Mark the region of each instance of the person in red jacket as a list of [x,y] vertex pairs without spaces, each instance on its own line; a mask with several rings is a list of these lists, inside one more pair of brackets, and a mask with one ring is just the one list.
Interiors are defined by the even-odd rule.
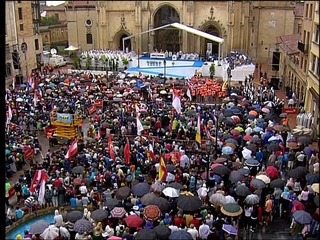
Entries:
[[193,224],[196,228],[198,231],[200,226],[200,221],[201,220],[197,219],[198,218],[194,215],[192,220],[190,221],[190,225]]
[[183,218],[181,214],[178,214],[178,217],[174,219],[174,222],[175,224],[178,228],[182,226],[183,223],[185,223],[185,219]]

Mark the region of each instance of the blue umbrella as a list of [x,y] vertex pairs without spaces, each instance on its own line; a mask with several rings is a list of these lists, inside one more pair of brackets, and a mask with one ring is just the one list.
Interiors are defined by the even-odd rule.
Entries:
[[232,112],[236,115],[240,115],[241,113],[242,112],[238,109],[232,109]]
[[268,141],[273,135],[274,137],[274,133],[272,132],[268,132],[265,136],[263,140],[263,144],[268,144],[269,142]]
[[315,153],[315,150],[310,146],[308,146],[304,148],[304,152],[310,159],[311,155]]
[[224,147],[222,149],[222,153],[228,155],[229,155],[233,154],[234,150],[229,146]]
[[303,225],[307,224],[311,224],[310,223],[312,219],[312,217],[309,213],[302,210],[297,210],[293,215],[294,220],[299,223]]
[[261,106],[259,105],[252,105],[253,108],[257,109],[261,109]]
[[183,230],[177,230],[179,231],[175,231],[170,234],[169,239],[170,240],[193,240],[193,238],[191,234],[190,233]]
[[20,88],[26,88],[26,85],[24,84],[20,84]]
[[305,177],[308,184],[311,185],[314,183],[319,183],[319,176],[315,174],[309,173],[305,176]]
[[266,128],[268,125],[268,123],[262,122],[258,123],[257,122],[257,127],[265,129],[263,128]]
[[231,235],[237,236],[238,234],[238,230],[234,227],[231,225],[227,224],[223,224],[222,229],[222,230]]
[[245,164],[248,166],[253,166],[251,167],[257,166],[261,165],[260,164],[258,160],[251,158],[253,159],[249,159],[245,161]]
[[246,117],[251,120],[252,120],[256,118],[256,116],[250,114]]
[[258,133],[259,132],[263,131],[263,128],[259,127],[255,127],[253,130],[253,131]]

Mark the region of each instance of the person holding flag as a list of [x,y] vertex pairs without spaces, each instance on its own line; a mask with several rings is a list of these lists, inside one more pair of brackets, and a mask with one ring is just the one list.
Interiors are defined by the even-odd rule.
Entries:
[[163,157],[161,156],[160,160],[159,173],[159,178],[161,181],[162,182],[166,182],[166,180],[168,173],[165,162]]
[[202,141],[201,136],[201,127],[200,116],[200,112],[198,115],[197,125],[196,130],[197,130],[196,133],[196,141],[198,145],[198,149],[201,149],[201,145]]

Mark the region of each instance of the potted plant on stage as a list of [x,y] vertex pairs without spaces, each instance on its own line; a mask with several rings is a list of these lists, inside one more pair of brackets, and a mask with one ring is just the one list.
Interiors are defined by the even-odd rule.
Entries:
[[104,71],[106,66],[107,61],[107,57],[103,54],[100,59],[102,63],[102,67]]
[[89,55],[88,55],[86,59],[86,70],[89,70],[91,65],[92,59]]
[[97,70],[99,62],[99,58],[96,56],[95,58],[94,56],[95,64],[95,70]]
[[213,64],[211,64],[209,71],[210,69],[210,76],[212,79],[215,74],[215,65]]
[[108,64],[109,70],[112,71],[112,68],[113,60],[114,59],[110,58]]

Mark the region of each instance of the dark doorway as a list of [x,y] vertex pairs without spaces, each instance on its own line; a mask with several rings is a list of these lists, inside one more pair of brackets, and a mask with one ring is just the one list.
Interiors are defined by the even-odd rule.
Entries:
[[[203,46],[203,53],[206,53],[207,49],[207,44],[210,43],[212,44],[212,55],[217,55],[219,51],[219,44],[216,42],[212,41],[208,39],[205,39]],[[205,30],[205,32],[215,36],[220,37],[220,35],[219,31],[215,26],[211,25],[209,25]]]
[[[129,39],[127,39],[124,41],[125,49],[124,48],[125,52],[127,47],[129,52],[131,51],[131,40]],[[124,34],[120,37],[120,47],[119,49],[123,50],[123,38],[128,37],[128,35]]]
[[[154,38],[154,48],[158,50],[159,51],[165,51],[178,52],[180,49],[180,32],[178,29],[170,28],[164,28],[166,29],[162,29],[155,31]],[[160,27],[164,25],[176,22],[180,23],[180,19],[179,15],[175,9],[170,6],[164,6],[159,9],[155,15],[154,20],[154,26],[155,28]]]

